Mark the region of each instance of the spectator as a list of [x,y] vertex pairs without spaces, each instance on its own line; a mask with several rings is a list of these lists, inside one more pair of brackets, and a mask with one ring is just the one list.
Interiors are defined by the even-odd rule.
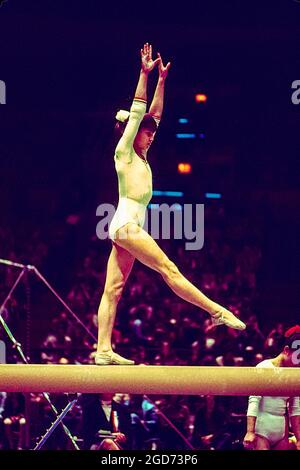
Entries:
[[109,393],[103,394],[83,394],[81,398],[82,408],[82,432],[84,445],[84,449],[99,450],[118,450],[131,448],[131,420],[129,411],[127,406],[121,404],[114,400],[114,394]]
[[[244,438],[244,445],[246,449],[263,450],[289,450],[289,444],[288,436],[289,432],[289,420],[287,414],[287,408],[292,427],[296,440],[296,448],[300,450],[300,397],[279,397],[257,396],[250,396],[247,414],[247,432]],[[300,326],[298,325],[286,331],[285,336],[284,346],[279,355],[274,358],[265,360],[256,366],[262,368],[293,367],[299,366],[300,362],[299,358],[295,350],[299,349],[300,339]]]

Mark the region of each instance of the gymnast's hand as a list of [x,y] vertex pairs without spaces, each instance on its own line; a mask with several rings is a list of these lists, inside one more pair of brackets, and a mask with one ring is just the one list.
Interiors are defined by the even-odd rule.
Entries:
[[245,449],[249,450],[253,450],[255,444],[256,438],[256,434],[253,432],[247,432],[245,436],[243,442],[243,446],[244,444]]
[[147,43],[145,43],[143,48],[141,50],[141,67],[143,72],[147,73],[147,74],[153,70],[156,65],[160,62],[160,58],[157,58],[157,59],[153,61],[152,56],[152,46]]
[[167,77],[169,69],[171,65],[171,62],[168,62],[166,66],[164,66],[160,53],[159,52],[157,53],[159,60],[158,67],[159,75],[159,79],[165,80],[166,76]]

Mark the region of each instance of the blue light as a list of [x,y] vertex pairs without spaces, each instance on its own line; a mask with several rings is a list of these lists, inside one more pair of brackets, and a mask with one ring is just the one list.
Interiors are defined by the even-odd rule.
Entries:
[[183,197],[184,195],[184,193],[180,191],[169,191],[153,190],[153,196],[160,196],[177,197]]
[[183,192],[175,191],[165,191],[165,194],[164,195],[171,197],[183,197]]
[[209,199],[221,199],[222,195],[219,193],[211,193],[207,192],[206,194],[205,192],[205,197]]
[[181,139],[192,139],[196,138],[196,134],[194,133],[177,133],[176,136],[176,138]]
[[199,135],[200,139],[204,139],[205,138],[205,134],[204,133],[200,133]]
[[[154,203],[150,203],[148,206],[149,209],[155,210],[159,210],[160,206],[160,204]],[[177,210],[182,211],[182,205],[178,203],[172,204],[173,205],[169,207],[173,210]]]
[[179,118],[178,121],[180,124],[185,124],[189,122],[190,121],[186,118]]

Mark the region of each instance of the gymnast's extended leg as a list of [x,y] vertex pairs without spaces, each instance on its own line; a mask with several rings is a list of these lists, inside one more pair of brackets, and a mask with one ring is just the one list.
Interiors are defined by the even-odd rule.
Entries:
[[147,266],[153,269],[161,274],[164,280],[175,293],[183,299],[205,310],[216,319],[230,327],[237,329],[243,329],[247,326],[242,322],[229,311],[207,297],[196,287],[181,274],[177,267],[167,256],[161,249],[152,237],[148,233],[138,226],[131,223],[129,223],[118,231],[115,241],[118,246],[122,247],[126,250],[135,258]]

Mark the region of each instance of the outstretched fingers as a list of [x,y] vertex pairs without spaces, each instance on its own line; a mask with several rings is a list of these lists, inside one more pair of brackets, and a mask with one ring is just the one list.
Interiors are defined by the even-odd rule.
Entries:
[[160,57],[155,60],[152,59],[152,45],[146,42],[141,50],[141,56],[143,71],[144,69],[147,73],[148,72],[152,71],[155,66],[160,62]]
[[161,62],[162,67],[165,69],[169,69],[169,68],[171,64],[171,62],[168,62],[166,66],[164,66],[162,58],[160,53],[158,52],[157,51],[157,55],[159,59]]
[[160,76],[161,76],[165,78],[167,76],[169,69],[171,65],[171,62],[168,62],[166,66],[163,63],[161,56],[159,52],[157,52],[157,54],[159,62],[159,68]]
[[152,46],[148,44],[150,43],[145,43],[142,49],[141,50],[143,55],[147,57],[147,58],[152,57]]

